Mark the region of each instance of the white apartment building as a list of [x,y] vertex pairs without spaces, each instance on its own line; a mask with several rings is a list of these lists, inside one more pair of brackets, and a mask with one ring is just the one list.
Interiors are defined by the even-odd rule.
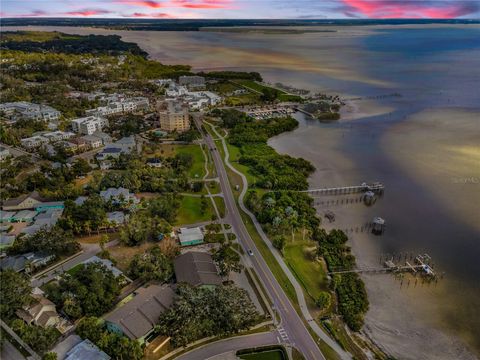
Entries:
[[46,138],[51,142],[55,142],[59,141],[66,140],[76,135],[72,132],[55,131],[53,132],[44,133],[42,136]]
[[2,112],[7,116],[11,117],[15,117],[15,115],[29,119],[40,120],[46,121],[46,122],[58,120],[62,114],[55,109],[49,106],[20,101],[21,102],[16,102],[6,103],[0,104],[0,112]]
[[27,138],[21,139],[21,143],[23,148],[29,149],[33,149],[45,144],[49,143],[49,139],[43,136],[37,135],[39,136],[34,136]]
[[108,120],[102,117],[98,116],[87,116],[87,117],[75,119],[71,122],[72,129],[77,133],[87,135],[91,135],[95,132],[103,129],[108,126]]
[[160,129],[167,131],[177,131],[182,132],[190,129],[190,120],[189,115],[188,108],[184,103],[173,100],[165,100],[167,101],[158,104],[158,111],[160,123]]

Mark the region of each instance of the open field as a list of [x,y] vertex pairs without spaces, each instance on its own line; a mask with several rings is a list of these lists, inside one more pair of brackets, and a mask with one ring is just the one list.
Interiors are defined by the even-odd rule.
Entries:
[[207,197],[207,202],[208,206],[206,211],[202,215],[201,206],[201,197],[183,196],[181,202],[180,209],[176,220],[175,225],[186,225],[211,220],[212,216],[214,212],[213,207],[209,199]]
[[111,258],[115,260],[115,266],[122,271],[126,272],[129,264],[132,258],[137,254],[142,254],[148,249],[156,245],[152,242],[147,242],[137,246],[129,246],[119,245],[109,248],[108,248]]

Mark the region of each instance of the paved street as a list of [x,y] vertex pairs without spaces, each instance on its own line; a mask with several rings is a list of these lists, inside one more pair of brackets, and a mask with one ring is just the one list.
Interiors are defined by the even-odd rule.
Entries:
[[176,358],[179,360],[196,360],[203,359],[205,360],[218,355],[224,354],[228,352],[235,351],[245,348],[250,348],[278,344],[278,340],[277,339],[278,333],[274,332],[265,332],[267,333],[262,333],[236,337],[218,341],[202,346]]
[[[317,345],[307,329],[280,285],[278,283],[259,251],[258,251],[245,226],[235,202],[234,196],[230,187],[227,174],[221,156],[217,150],[212,150],[212,156],[217,172],[224,197],[226,209],[233,228],[238,237],[239,241],[245,250],[251,249],[255,255],[250,258],[254,268],[270,297],[273,301],[273,305],[280,316],[282,320],[282,326],[285,332],[286,336],[282,337],[282,340],[289,343],[303,353],[306,359],[318,360],[324,358]],[[206,143],[210,148],[216,149],[216,145],[211,137],[208,133],[204,135]],[[201,128],[198,118],[195,118],[196,125]]]

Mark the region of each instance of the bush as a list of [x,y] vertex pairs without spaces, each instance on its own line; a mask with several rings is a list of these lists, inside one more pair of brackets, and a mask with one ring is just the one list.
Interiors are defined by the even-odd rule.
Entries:
[[331,296],[328,292],[322,291],[319,296],[315,301],[315,304],[321,309],[327,309],[330,307],[331,303]]

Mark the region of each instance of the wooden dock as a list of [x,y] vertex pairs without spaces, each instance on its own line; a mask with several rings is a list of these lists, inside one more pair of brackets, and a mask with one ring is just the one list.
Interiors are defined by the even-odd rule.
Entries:
[[379,182],[375,182],[370,184],[364,183],[354,186],[346,186],[326,188],[314,189],[305,190],[303,191],[298,191],[308,193],[314,196],[331,195],[340,195],[358,193],[363,193],[369,191],[377,194],[381,194],[385,191],[385,186]]

